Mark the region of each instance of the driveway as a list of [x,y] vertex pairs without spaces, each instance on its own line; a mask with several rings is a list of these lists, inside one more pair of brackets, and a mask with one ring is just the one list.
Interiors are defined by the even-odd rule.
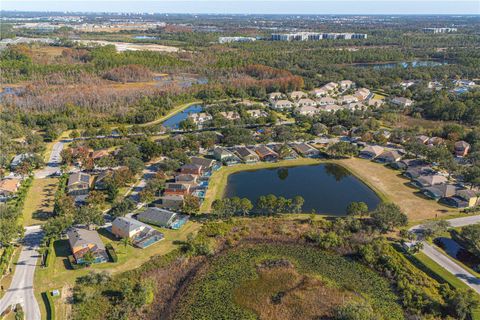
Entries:
[[59,141],[54,144],[51,152],[50,157],[48,162],[44,168],[35,172],[35,178],[40,179],[46,178],[60,169],[61,161],[61,156],[60,154],[63,149],[64,145],[64,141]]
[[37,250],[41,242],[43,235],[40,226],[34,226],[32,227],[27,227],[25,233],[22,250],[18,260],[10,287],[0,301],[0,314],[11,305],[21,304],[25,313],[26,320],[41,320],[41,315],[39,306],[35,298],[33,286],[34,280],[34,274],[37,261],[40,256]]
[[[424,248],[421,251],[446,270],[456,276],[461,281],[480,294],[480,279],[458,264],[452,259],[435,247],[423,241]],[[480,222],[480,215],[472,216],[447,220],[450,224],[451,227],[461,227],[478,223]],[[416,233],[422,233],[423,229],[422,225],[411,228],[410,230]]]

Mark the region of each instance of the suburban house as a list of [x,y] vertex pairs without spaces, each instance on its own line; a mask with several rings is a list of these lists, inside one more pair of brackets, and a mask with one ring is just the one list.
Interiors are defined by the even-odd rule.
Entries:
[[140,248],[145,248],[163,239],[164,237],[162,233],[156,230],[150,226],[144,223],[132,218],[126,217],[118,217],[113,221],[111,230],[114,235],[120,238],[129,238],[132,242],[132,244]]
[[187,183],[173,182],[169,182],[165,184],[164,196],[165,195],[174,195],[172,194],[179,195],[188,195],[191,191],[191,184]]
[[272,108],[278,110],[282,110],[289,109],[293,107],[293,103],[291,101],[287,100],[277,100],[272,103]]
[[14,157],[11,162],[10,165],[11,170],[14,170],[26,160],[30,159],[30,158],[34,157],[34,155],[30,153],[22,153],[24,154],[19,154]]
[[391,99],[391,103],[392,103],[398,106],[404,107],[408,107],[413,105],[413,101],[407,98],[403,97],[393,97],[395,98]]
[[360,110],[366,110],[367,108],[368,107],[364,104],[360,102],[351,102],[353,103],[348,103],[347,108],[351,110],[351,111]]
[[377,157],[375,159],[376,162],[385,163],[393,163],[398,161],[401,160],[401,156],[402,157],[398,151],[394,150],[388,150],[383,152]]
[[109,154],[108,150],[104,149],[100,149],[100,150],[91,151],[90,156],[93,160],[97,160],[105,157],[109,155]]
[[384,152],[384,148],[380,146],[374,145],[372,146],[368,146],[362,149],[359,154],[359,157],[366,159],[374,159],[379,156]]
[[253,151],[248,148],[244,147],[237,147],[235,150],[235,154],[245,163],[254,163],[259,161],[259,158],[257,154]]
[[246,112],[248,115],[249,116],[253,118],[267,117],[269,115],[264,111],[259,109],[256,109],[252,110],[247,110]]
[[479,204],[479,195],[475,191],[467,189],[457,190],[456,194],[450,197],[445,198],[441,199],[441,202],[447,205],[458,208],[466,208],[473,207]]
[[456,194],[457,189],[459,188],[455,186],[455,185],[443,183],[443,184],[432,185],[432,186],[424,188],[421,192],[426,196],[432,199],[437,200],[438,200],[445,197],[450,197]]
[[160,203],[157,203],[156,206],[159,206],[163,208],[167,208],[175,210],[180,209],[182,208],[184,199],[184,195],[178,194],[165,194],[160,197]]
[[202,171],[203,172],[207,171],[211,168],[212,168],[215,163],[215,161],[214,159],[210,159],[199,157],[191,157],[190,159],[190,163],[194,165],[200,166]]
[[188,174],[184,174],[180,173],[175,176],[175,182],[186,184],[196,184],[197,182],[197,175]]
[[422,175],[412,181],[412,185],[413,185],[419,188],[425,188],[430,187],[435,185],[444,184],[448,182],[447,178],[441,175],[435,174],[431,175]]
[[324,88],[316,88],[312,90],[311,89],[310,94],[316,97],[323,97],[327,95],[329,91]]
[[273,92],[269,94],[268,93],[268,98],[270,101],[279,100],[283,98],[284,97],[283,93],[279,92]]
[[346,95],[339,98],[338,99],[338,103],[341,104],[348,104],[356,102],[358,102],[358,98],[354,96],[350,95]]
[[308,107],[315,106],[316,106],[316,102],[314,100],[307,98],[303,98],[299,100],[298,99],[297,106],[299,107],[310,106]]
[[385,102],[385,99],[383,98],[376,98],[375,96],[371,98],[365,100],[365,103],[370,106],[378,107],[382,106]]
[[301,91],[292,91],[289,95],[290,98],[294,100],[298,100],[304,98],[308,97],[307,96],[307,94],[305,92]]
[[107,252],[104,245],[97,232],[93,230],[89,230],[81,228],[71,228],[67,233],[71,250],[77,264],[84,264],[89,261],[85,261],[84,257],[87,252],[91,252],[94,258],[93,263],[99,263],[106,262],[109,260]]
[[188,220],[188,216],[179,214],[175,212],[159,208],[151,207],[146,210],[138,215],[137,217],[140,221],[154,225],[174,229],[180,229]]
[[19,185],[20,187],[20,180],[18,179],[4,179],[0,181],[0,202],[5,201],[9,198],[11,198],[18,190]]
[[336,111],[345,109],[345,107],[334,104],[330,104],[332,105],[325,105],[320,107],[321,110],[331,112],[336,112]]
[[232,121],[241,119],[240,118],[240,116],[238,112],[234,111],[229,111],[227,112],[219,112],[219,116],[220,115],[226,119]]
[[363,88],[361,88],[357,90],[354,95],[359,101],[363,101],[367,99],[370,95],[371,93],[369,89]]
[[305,116],[311,116],[317,114],[321,110],[314,106],[303,106],[299,108],[298,109],[298,113]]
[[256,146],[255,151],[259,157],[262,161],[274,161],[278,160],[278,154],[274,151],[268,147],[264,145],[261,145],[257,147]]
[[212,120],[213,119],[211,115],[207,113],[203,112],[199,112],[201,113],[192,113],[188,115],[188,118],[193,121],[197,125],[206,123],[207,122]]
[[339,82],[339,85],[341,90],[345,90],[350,89],[353,85],[353,81],[349,80],[343,80]]
[[324,89],[328,91],[329,92],[331,92],[338,88],[340,86],[336,83],[334,82],[330,82],[328,83],[322,87]]
[[222,162],[223,164],[230,165],[239,163],[241,161],[234,153],[229,150],[220,147],[216,147],[213,152],[214,154],[215,159]]
[[431,167],[427,166],[409,166],[407,170],[405,171],[403,175],[408,178],[411,179],[415,179],[421,176],[430,175],[434,174],[435,172]]
[[304,157],[315,158],[313,157],[318,157],[320,152],[315,148],[305,143],[295,143],[289,145],[299,154]]
[[186,164],[181,167],[180,170],[181,173],[186,174],[201,175],[202,171],[202,167],[201,165],[190,163],[192,164]]
[[91,176],[88,174],[82,172],[79,172],[71,174],[68,180],[67,185],[68,194],[76,196],[89,194],[90,188],[90,180]]
[[108,178],[112,177],[114,173],[112,170],[107,170],[100,172],[95,179],[94,184],[94,188],[98,190],[104,190],[106,187],[106,180],[108,180]]
[[427,141],[427,145],[433,146],[437,146],[441,145],[445,143],[445,140],[443,138],[437,137],[432,137]]
[[317,104],[323,106],[329,105],[336,104],[336,100],[331,97],[323,97],[317,100]]
[[468,153],[470,149],[470,144],[464,141],[457,141],[456,143],[455,141],[454,147],[455,155],[458,157],[465,157]]

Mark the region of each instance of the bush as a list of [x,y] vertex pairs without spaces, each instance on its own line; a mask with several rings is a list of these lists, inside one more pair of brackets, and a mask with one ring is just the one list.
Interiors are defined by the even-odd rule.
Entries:
[[84,268],[86,266],[83,264],[77,264],[75,258],[74,259],[73,255],[69,255],[68,258],[70,265],[73,270],[76,270]]
[[13,246],[10,246],[6,247],[1,257],[0,258],[0,275],[4,275],[6,272],[7,271],[10,260],[14,251],[14,247]]
[[46,268],[52,265],[54,257],[54,248],[53,246],[54,240],[50,238],[48,247],[46,248],[45,255],[45,266]]
[[42,295],[42,297],[45,303],[47,315],[47,320],[52,320],[56,319],[55,314],[55,305],[51,293],[47,292],[43,292]]
[[113,263],[118,262],[118,257],[114,249],[112,244],[110,243],[109,243],[105,245],[107,252],[109,256]]

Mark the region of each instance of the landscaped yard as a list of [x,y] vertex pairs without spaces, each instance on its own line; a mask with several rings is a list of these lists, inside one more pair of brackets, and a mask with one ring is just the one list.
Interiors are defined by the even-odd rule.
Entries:
[[38,224],[42,224],[46,221],[53,210],[54,200],[54,196],[58,186],[58,179],[54,178],[47,178],[45,179],[34,179],[27,195],[23,210],[23,226],[29,226]]
[[[85,268],[77,270],[70,270],[69,267],[68,257],[71,253],[67,239],[57,240],[54,244],[55,257],[52,264],[47,268],[38,268],[35,274],[35,294],[39,302],[43,301],[41,297],[41,293],[55,289],[69,288],[73,287],[76,278],[92,271],[106,271],[110,273],[120,273],[129,270],[135,269],[147,261],[153,256],[166,254],[174,249],[178,246],[178,241],[186,241],[188,234],[198,232],[200,224],[195,222],[189,221],[180,230],[160,229],[164,233],[165,239],[144,249],[140,249],[129,246],[125,247],[121,242],[116,240],[105,230],[100,230],[100,236],[104,244],[112,243],[116,251],[118,258],[118,262],[114,263],[111,262],[95,265],[89,268]],[[56,299],[55,304],[57,319],[64,319],[67,312],[67,306],[63,303],[64,299]],[[46,314],[45,304],[40,303],[42,314]]]

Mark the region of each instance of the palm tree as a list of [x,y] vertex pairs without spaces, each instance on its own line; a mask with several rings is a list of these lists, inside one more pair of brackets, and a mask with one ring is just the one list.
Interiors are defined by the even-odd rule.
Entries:
[[83,260],[86,266],[89,267],[95,262],[95,257],[92,251],[90,250],[86,252],[83,257]]
[[121,242],[124,246],[125,254],[127,253],[127,246],[131,244],[131,239],[128,237],[124,237],[126,238],[122,238],[121,241]]

